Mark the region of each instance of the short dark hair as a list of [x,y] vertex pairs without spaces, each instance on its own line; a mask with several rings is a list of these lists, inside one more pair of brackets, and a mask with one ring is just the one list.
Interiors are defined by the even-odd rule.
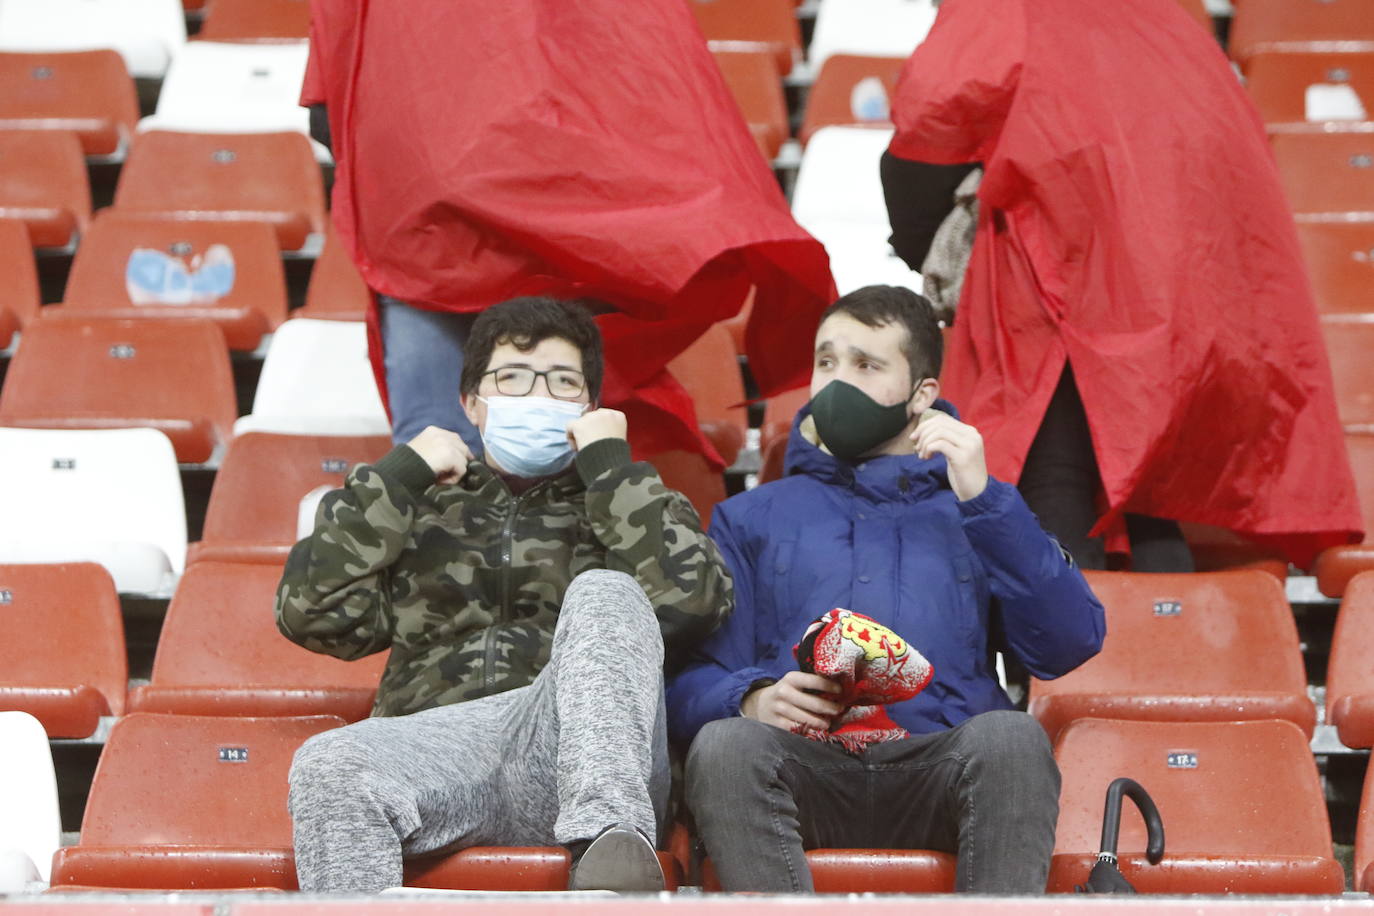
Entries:
[[530,351],[545,339],[562,338],[580,349],[582,370],[590,400],[594,403],[599,401],[603,372],[602,336],[587,305],[606,306],[588,300],[564,301],[542,296],[527,296],[509,300],[486,308],[474,322],[464,345],[464,364],[460,381],[460,395],[474,394],[488,369],[493,350],[499,344],[508,342],[524,353]]
[[907,359],[913,384],[923,378],[938,378],[943,361],[943,336],[932,305],[926,298],[904,287],[881,285],[871,285],[851,292],[840,298],[827,308],[820,318],[821,325],[834,314],[842,313],[871,328],[894,323],[907,331],[900,350]]

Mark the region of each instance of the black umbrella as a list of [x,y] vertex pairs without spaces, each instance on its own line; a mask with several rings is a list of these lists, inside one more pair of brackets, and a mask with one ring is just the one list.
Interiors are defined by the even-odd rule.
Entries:
[[1133,779],[1121,777],[1114,780],[1107,789],[1100,852],[1085,884],[1075,886],[1076,891],[1082,893],[1136,893],[1135,888],[1127,881],[1118,868],[1117,846],[1123,794],[1131,798],[1141,812],[1147,827],[1147,843],[1146,858],[1152,864],[1158,864],[1164,855],[1164,829],[1157,807],[1144,788]]

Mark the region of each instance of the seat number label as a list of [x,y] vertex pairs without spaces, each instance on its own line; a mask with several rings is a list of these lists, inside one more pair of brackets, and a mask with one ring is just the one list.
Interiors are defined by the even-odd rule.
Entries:
[[11,605],[13,600],[12,591],[8,589],[0,589],[0,605]]
[[248,748],[244,747],[220,747],[218,750],[218,760],[222,763],[243,763],[248,762]]
[[1171,617],[1180,616],[1182,612],[1182,602],[1177,600],[1155,600],[1153,607],[1153,612],[1156,617]]
[[321,467],[323,472],[328,473],[346,473],[349,467],[349,462],[344,459],[334,458],[322,459]]
[[1167,756],[1167,764],[1168,768],[1181,769],[1197,769],[1199,765],[1198,755],[1194,752],[1183,752],[1170,752]]

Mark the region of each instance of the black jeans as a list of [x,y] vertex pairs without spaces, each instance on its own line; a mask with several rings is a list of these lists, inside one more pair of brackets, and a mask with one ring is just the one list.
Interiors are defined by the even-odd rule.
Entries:
[[[1070,368],[1067,364],[1027,456],[1018,487],[1024,499],[1046,530],[1055,536],[1083,569],[1106,569],[1104,540],[1087,536],[1098,516],[1096,497],[1102,485],[1083,406]],[[1141,572],[1193,572],[1192,556],[1178,524],[1171,520],[1127,513],[1125,518],[1131,549],[1131,570]]]
[[957,853],[956,890],[1008,894],[1044,892],[1054,841],[1061,778],[1045,733],[1036,720],[1021,712],[996,711],[980,715],[945,731],[872,745],[862,756],[744,717],[717,720],[704,727],[693,743],[686,766],[687,801],[724,889],[733,891],[795,892],[814,890],[804,848],[873,848],[926,849]]

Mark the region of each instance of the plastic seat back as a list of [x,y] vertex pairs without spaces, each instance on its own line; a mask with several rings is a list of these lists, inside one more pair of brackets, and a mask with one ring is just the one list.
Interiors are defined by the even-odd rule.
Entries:
[[1229,35],[1229,54],[1248,71],[1249,62],[1261,52],[1310,52],[1374,50],[1374,0],[1246,0],[1237,4]]
[[115,723],[94,776],[82,824],[80,845],[60,849],[54,860],[53,886],[72,885],[159,889],[270,887],[295,889],[291,821],[287,810],[288,772],[294,752],[309,736],[345,724],[337,717],[238,718],[134,713]]
[[282,249],[300,249],[312,233],[323,233],[326,221],[323,181],[308,138],[296,132],[209,134],[153,130],[137,135],[119,181],[113,202],[117,211],[174,219],[257,221],[271,224],[276,229]]
[[136,90],[122,59],[113,49],[78,52],[0,53],[0,129],[45,129],[77,132],[86,156],[111,156],[120,152],[137,126],[139,111]]
[[145,219],[104,210],[95,221],[74,258],[65,293],[63,313],[76,311],[120,318],[202,319],[215,322],[232,350],[254,350],[264,337],[287,318],[286,284],[275,232],[266,224]]
[[164,433],[148,429],[85,431],[0,428],[0,502],[8,522],[0,531],[0,562],[15,563],[97,562],[109,570],[120,593],[168,592],[184,567],[186,548],[186,519],[180,478],[173,448]]
[[4,283],[0,287],[0,350],[11,345],[12,335],[39,315],[40,295],[36,264],[26,225],[22,221],[11,219],[0,219],[0,276],[4,276]]
[[292,545],[303,535],[299,527],[304,504],[324,488],[332,489],[342,486],[349,471],[359,463],[374,463],[392,448],[388,436],[321,436],[245,433],[232,440],[216,476],[206,515],[202,541],[192,546],[192,561],[215,559],[236,562],[283,563]]
[[1367,770],[1357,819],[1353,865],[1353,882],[1354,890],[1367,893],[1374,892],[1374,868],[1370,868],[1374,861],[1374,783]]
[[1328,721],[1335,725],[1342,743],[1351,748],[1366,748],[1374,746],[1374,572],[1361,572],[1352,577],[1344,590],[1329,659],[1326,696]]
[[[162,86],[155,114],[143,122],[141,129],[214,133],[292,131],[309,134],[309,112],[298,105],[309,51],[304,41],[277,45],[244,44],[199,40],[189,43],[170,68]],[[216,1],[212,8],[212,16],[227,8],[226,2]]]
[[22,710],[38,718],[50,736],[57,738],[83,738],[95,733],[101,716],[118,716],[124,712],[128,674],[121,612],[115,584],[108,571],[94,563],[0,565],[0,709]]
[[902,0],[822,0],[817,14],[815,28],[808,51],[808,60],[814,68],[821,68],[831,55],[838,54],[890,57],[906,59],[925,38],[934,22],[937,10],[935,4]]
[[1324,320],[1321,325],[1334,383],[1338,412],[1342,424],[1348,432],[1374,432],[1374,363],[1369,359],[1374,347],[1374,325]]
[[801,34],[793,0],[689,0],[692,11],[712,50],[735,50],[764,51],[772,56],[780,76],[789,73],[801,54]]
[[783,89],[773,57],[767,51],[745,51],[715,50],[714,57],[749,128],[763,155],[770,160],[776,158],[783,143],[788,137],[788,117]]
[[720,454],[727,466],[734,463],[743,445],[748,424],[747,411],[743,404],[746,398],[743,380],[732,337],[724,326],[717,324],[712,326],[682,353],[668,363],[668,369],[690,394],[695,407],[698,424]]
[[0,51],[58,51],[112,48],[120,53],[131,75],[142,78],[160,78],[186,42],[185,16],[180,0],[5,0],[0,5]]
[[1104,798],[1108,783],[1120,776],[1131,776],[1147,790],[1159,809],[1165,832],[1165,855],[1160,865],[1148,865],[1144,856],[1146,839],[1143,820],[1129,803],[1123,811],[1118,848],[1122,873],[1142,893],[1341,894],[1345,884],[1343,868],[1332,856],[1332,840],[1323,794],[1306,735],[1290,722],[1274,720],[1247,722],[1169,723],[1085,719],[1072,724],[1062,733],[1054,751],[1064,781],[1048,890],[1062,893],[1085,881],[1100,848]]
[[1283,133],[1272,135],[1271,140],[1290,207],[1300,221],[1374,221],[1374,132],[1348,133]]
[[305,306],[293,316],[299,318],[363,322],[372,304],[372,294],[331,225],[328,229],[321,253],[314,266],[310,277]]
[[891,100],[895,92],[896,82],[906,58],[835,54],[826,59],[808,95],[800,139],[804,145],[819,128],[830,126],[859,126],[892,129],[891,114]]
[[1296,628],[1283,586],[1271,575],[1255,569],[1206,573],[1164,574],[1086,571],[1085,578],[1106,609],[1106,635],[1101,653],[1066,675],[1050,681],[1032,680],[1030,710],[1053,738],[1074,719],[1090,717],[1163,721],[1215,721],[1278,718],[1289,720],[1310,735],[1315,725],[1315,710],[1306,692],[1306,680]]
[[1374,314],[1374,223],[1301,223],[1296,227],[1315,294],[1319,312],[1328,320],[1339,318],[1357,321]]
[[[50,880],[52,857],[61,844],[61,826],[56,780],[47,736],[40,722],[25,712],[0,711],[0,745],[6,752],[0,756],[0,810],[6,813],[0,820],[0,858],[9,853],[18,853],[28,859],[40,880],[46,883]],[[25,888],[0,886],[0,893],[17,893]]]
[[888,228],[888,216],[877,165],[892,137],[892,131],[851,127],[825,127],[812,134],[805,150],[792,197],[792,214],[805,226],[817,221],[858,223]]
[[209,7],[199,37],[207,41],[270,42],[303,42],[308,38],[310,17],[309,0],[217,0]]
[[390,435],[390,426],[380,399],[368,354],[366,328],[362,323],[294,318],[282,324],[272,339],[256,391],[252,414],[237,421],[236,432],[252,431],[333,435]]
[[91,198],[84,156],[77,134],[67,131],[39,130],[0,130],[0,218],[21,219],[27,226],[34,247],[66,247],[73,243],[90,222]]
[[224,716],[274,716],[337,715],[349,722],[367,717],[387,658],[385,652],[358,661],[343,661],[299,647],[277,631],[273,608],[282,567],[273,565],[197,562],[187,570],[171,602],[159,641],[149,686],[135,688],[129,702],[132,711]]
[[1306,53],[1298,52],[1257,54],[1249,60],[1245,86],[1270,130],[1323,129],[1327,124],[1374,119],[1374,50],[1361,53]]
[[172,441],[180,463],[210,462],[220,444],[229,441],[236,412],[236,398],[225,339],[218,327],[206,320],[125,319],[69,317],[50,317],[31,324],[11,365],[0,398],[0,424],[32,428],[95,429],[150,427],[164,432]]
[[[1374,542],[1368,533],[1364,543],[1331,547],[1322,552],[1318,557],[1313,570],[1320,592],[1328,597],[1339,598],[1354,575],[1365,570],[1374,569]],[[1374,533],[1374,434],[1348,433],[1344,439],[1354,476],[1365,532]]]

